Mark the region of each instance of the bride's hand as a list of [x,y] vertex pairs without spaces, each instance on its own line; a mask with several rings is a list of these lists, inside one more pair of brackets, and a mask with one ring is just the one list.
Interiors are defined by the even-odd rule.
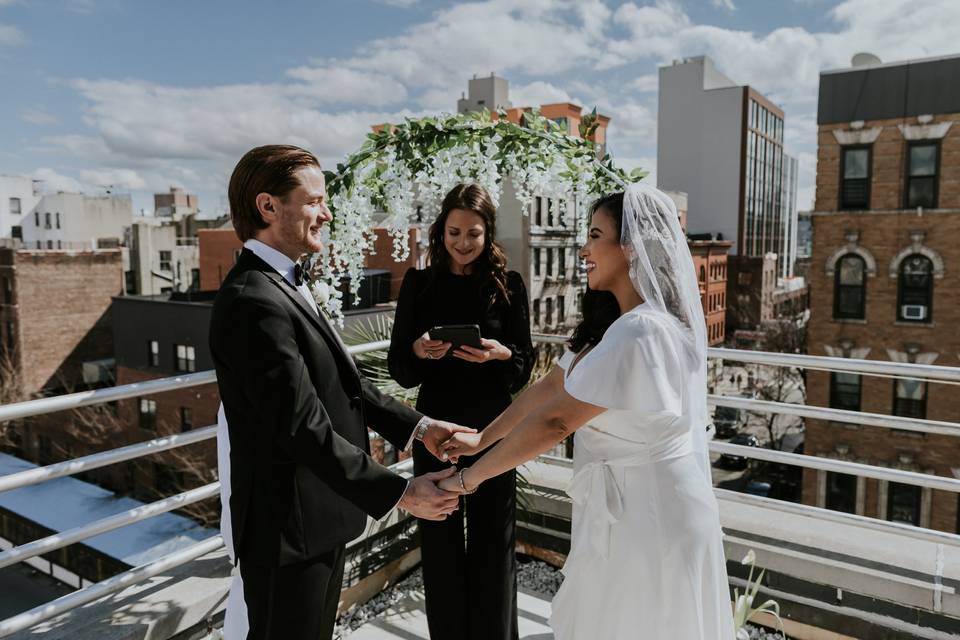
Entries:
[[456,463],[460,456],[468,455],[473,455],[482,450],[482,434],[461,432],[462,433],[456,433],[440,446],[441,457],[451,462]]
[[455,474],[450,477],[444,479],[437,483],[437,487],[442,490],[452,493],[461,494],[465,494],[461,488],[457,474]]

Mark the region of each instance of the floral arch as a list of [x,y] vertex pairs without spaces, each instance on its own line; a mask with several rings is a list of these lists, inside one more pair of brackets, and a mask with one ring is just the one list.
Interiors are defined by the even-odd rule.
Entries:
[[525,113],[521,125],[509,121],[501,110],[494,119],[489,112],[411,119],[399,125],[389,125],[369,135],[360,149],[326,175],[329,203],[335,219],[324,230],[324,249],[316,261],[318,282],[325,293],[317,296],[330,316],[342,322],[342,299],[337,286],[345,277],[350,280],[352,296],[358,295],[365,255],[373,249],[375,221],[389,229],[394,240],[392,257],[399,262],[408,256],[407,233],[411,224],[419,220],[428,223],[438,215],[442,197],[459,182],[477,182],[489,192],[495,205],[499,205],[505,179],[511,179],[524,213],[536,195],[575,201],[576,214],[581,221],[586,217],[586,204],[600,195],[622,189],[627,184],[642,179],[647,173],[638,169],[628,173],[616,167],[609,155],[598,158],[596,145],[588,139],[596,128],[596,112],[585,116],[580,127],[582,137],[572,136],[534,110]]

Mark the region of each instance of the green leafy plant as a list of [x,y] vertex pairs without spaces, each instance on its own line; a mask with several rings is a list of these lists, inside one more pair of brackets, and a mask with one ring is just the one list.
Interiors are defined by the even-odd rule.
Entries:
[[778,603],[770,598],[755,608],[753,604],[761,586],[765,570],[761,570],[754,582],[753,576],[756,559],[756,553],[751,548],[740,564],[750,564],[750,571],[744,593],[740,594],[738,589],[734,590],[735,607],[734,612],[734,628],[737,640],[749,640],[750,635],[746,625],[757,613],[766,613],[771,615],[776,619],[780,634],[785,636]]

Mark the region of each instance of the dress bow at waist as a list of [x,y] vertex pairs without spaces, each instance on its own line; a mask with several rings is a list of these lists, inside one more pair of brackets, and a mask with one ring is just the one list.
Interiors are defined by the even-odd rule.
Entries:
[[566,565],[598,556],[604,560],[608,556],[610,529],[623,515],[624,504],[622,492],[615,473],[615,469],[645,465],[682,456],[692,452],[692,439],[687,433],[654,446],[637,445],[638,449],[621,457],[591,460],[576,471],[567,489],[568,494],[582,509],[579,526]]

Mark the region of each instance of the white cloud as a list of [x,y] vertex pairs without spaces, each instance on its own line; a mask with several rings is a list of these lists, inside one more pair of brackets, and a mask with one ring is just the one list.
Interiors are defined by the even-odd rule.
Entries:
[[41,181],[41,191],[45,193],[55,193],[60,191],[71,192],[81,192],[85,190],[83,185],[75,178],[64,175],[51,168],[43,167],[34,171],[31,177],[35,180]]
[[736,7],[733,0],[710,0],[712,6],[719,9],[724,9],[728,11],[735,11]]
[[25,108],[20,113],[20,118],[24,121],[38,126],[53,125],[59,123],[59,119],[48,112],[41,108]]
[[25,42],[25,38],[21,31],[15,27],[10,25],[0,23],[0,47],[5,46],[12,47],[21,45]]
[[380,106],[402,102],[407,99],[407,90],[402,84],[389,76],[380,73],[360,71],[339,67],[334,64],[325,67],[321,66],[299,67],[287,71],[287,76],[302,81],[303,85],[292,85],[287,88],[287,92],[294,96],[301,96],[309,98],[320,104],[354,104],[374,106]]
[[148,187],[147,181],[136,171],[130,169],[116,168],[103,168],[92,170],[84,170],[80,172],[82,180],[108,190],[141,190]]
[[554,103],[571,102],[576,102],[565,90],[550,83],[541,81],[537,81],[527,84],[510,86],[510,100],[514,107],[528,107]]
[[629,83],[629,87],[643,93],[655,92],[658,91],[659,85],[658,74],[647,74],[638,77]]

